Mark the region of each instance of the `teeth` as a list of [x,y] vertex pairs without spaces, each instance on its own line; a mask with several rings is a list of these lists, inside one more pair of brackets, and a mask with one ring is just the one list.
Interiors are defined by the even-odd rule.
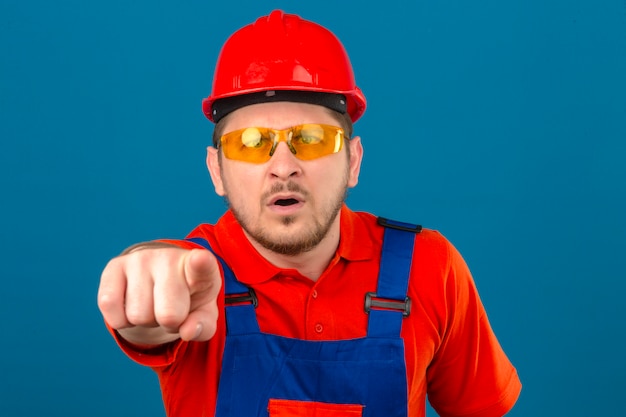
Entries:
[[275,202],[276,205],[282,206],[286,206],[290,205],[295,204],[298,202],[296,199],[280,199]]

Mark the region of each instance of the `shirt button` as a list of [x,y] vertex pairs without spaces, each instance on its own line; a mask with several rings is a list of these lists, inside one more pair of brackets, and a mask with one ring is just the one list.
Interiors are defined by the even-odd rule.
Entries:
[[312,298],[316,299],[318,296],[318,292],[315,290],[313,290],[311,294]]
[[323,332],[323,328],[322,324],[318,323],[315,326],[315,332],[317,333],[321,333]]

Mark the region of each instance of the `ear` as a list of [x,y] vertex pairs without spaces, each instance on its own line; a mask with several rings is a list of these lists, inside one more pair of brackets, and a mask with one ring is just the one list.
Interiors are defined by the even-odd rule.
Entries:
[[220,196],[224,196],[225,192],[223,184],[222,177],[221,169],[219,161],[219,150],[211,146],[207,147],[207,156],[206,161],[207,167],[215,189],[216,194]]
[[348,187],[355,187],[357,184],[360,171],[361,164],[363,156],[363,149],[360,137],[359,136],[355,136],[347,142],[350,147],[349,176]]

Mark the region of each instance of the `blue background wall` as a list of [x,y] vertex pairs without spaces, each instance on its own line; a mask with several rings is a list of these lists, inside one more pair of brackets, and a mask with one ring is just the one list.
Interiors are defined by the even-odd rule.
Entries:
[[626,197],[626,3],[622,0],[525,0],[340,2],[323,0],[313,2],[199,1],[1,1],[0,6],[0,318],[2,325],[0,365],[0,416],[163,416],[156,377],[123,356],[105,331],[95,302],[99,275],[108,259],[133,242],[162,237],[180,237],[200,222],[215,222],[225,206],[214,194],[203,162],[212,127],[199,110],[201,99],[209,93],[214,62],[221,43],[233,30],[278,7],[324,24],[340,36],[353,59],[358,83],[369,99],[369,109],[356,126],[366,150],[360,185],[349,196],[351,207],[439,229],[461,250],[470,266],[499,339],[518,369],[525,387],[513,416],[581,416],[622,414],[625,383]]

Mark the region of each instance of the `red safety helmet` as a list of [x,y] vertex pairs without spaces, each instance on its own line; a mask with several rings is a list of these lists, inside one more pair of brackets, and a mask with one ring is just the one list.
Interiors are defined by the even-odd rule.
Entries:
[[360,89],[356,86],[352,67],[348,56],[343,46],[337,37],[327,29],[313,22],[302,19],[298,15],[286,14],[279,10],[275,10],[270,15],[259,18],[255,22],[236,31],[224,44],[218,58],[215,70],[211,95],[203,101],[203,112],[209,120],[214,121],[218,118],[214,103],[219,100],[248,94],[266,92],[269,97],[276,92],[312,92],[338,94],[345,97],[345,110],[354,122],[360,118],[366,107],[366,100]]

